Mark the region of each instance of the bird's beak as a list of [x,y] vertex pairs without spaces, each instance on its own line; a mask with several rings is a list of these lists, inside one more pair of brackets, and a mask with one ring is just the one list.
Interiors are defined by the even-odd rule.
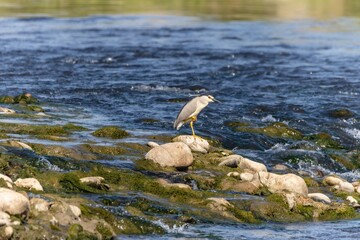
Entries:
[[222,103],[222,102],[214,98],[213,97],[214,102],[221,103]]

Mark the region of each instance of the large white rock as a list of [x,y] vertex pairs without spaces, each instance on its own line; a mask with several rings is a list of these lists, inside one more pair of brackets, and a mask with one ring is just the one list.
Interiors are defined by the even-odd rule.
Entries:
[[289,174],[280,175],[272,173],[269,173],[262,171],[258,173],[258,177],[261,184],[266,187],[272,193],[293,193],[305,196],[309,195],[308,194],[308,189],[304,179],[294,174],[289,173]]
[[34,178],[27,178],[23,179],[19,178],[14,182],[17,187],[20,187],[25,188],[30,190],[43,191],[43,187],[42,186],[38,180]]
[[43,199],[39,198],[33,198],[29,200],[31,201],[30,202],[31,208],[36,210],[40,212],[45,212],[49,210],[50,203]]
[[309,197],[315,201],[329,203],[331,203],[331,201],[329,197],[324,194],[320,193],[309,193],[308,196]]
[[29,200],[23,195],[19,193],[9,189],[5,188],[0,188],[0,211],[2,211],[7,213],[11,215],[15,215],[27,213],[29,209],[30,205]]
[[218,165],[221,166],[223,165],[231,167],[236,167],[236,166],[243,170],[249,170],[254,173],[262,171],[267,172],[267,169],[265,165],[261,163],[253,161],[247,158],[243,157],[239,155],[232,155],[228,156],[220,158],[221,163]]
[[176,142],[182,142],[189,146],[192,151],[196,152],[207,153],[210,147],[210,145],[207,140],[204,139],[200,137],[195,137],[191,135],[181,135],[176,137],[171,141]]
[[150,160],[158,164],[163,167],[174,167],[178,168],[190,166],[193,162],[193,156],[191,150],[185,143],[179,142],[172,143],[167,143],[153,148],[145,155],[145,159]]

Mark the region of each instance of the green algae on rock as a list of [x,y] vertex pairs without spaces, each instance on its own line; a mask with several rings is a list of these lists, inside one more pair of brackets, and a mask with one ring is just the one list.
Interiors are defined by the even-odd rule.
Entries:
[[270,125],[263,127],[255,128],[257,127],[240,126],[236,127],[234,131],[254,133],[263,134],[264,134],[271,137],[278,138],[287,138],[294,139],[298,140],[303,138],[303,134],[299,131],[290,127],[284,123],[280,122],[274,122],[276,123],[271,123]]
[[329,111],[329,116],[335,118],[340,118],[347,119],[353,117],[355,114],[351,111],[348,109],[336,109]]
[[43,135],[64,136],[69,135],[74,131],[80,131],[81,127],[72,124],[60,125],[39,125],[29,124],[9,123],[1,122],[0,125],[0,132],[3,133],[27,134],[32,135]]
[[98,137],[102,137],[114,139],[119,139],[130,136],[130,134],[126,131],[116,126],[105,126],[93,132],[92,135]]
[[319,133],[311,135],[305,137],[305,140],[310,140],[315,141],[316,144],[323,148],[341,149],[343,148],[340,143],[333,139],[330,134],[321,132],[322,133]]

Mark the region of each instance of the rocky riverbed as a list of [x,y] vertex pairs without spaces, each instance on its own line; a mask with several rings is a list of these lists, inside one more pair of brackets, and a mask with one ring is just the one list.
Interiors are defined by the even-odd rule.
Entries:
[[[244,223],[321,221],[359,218],[360,181],[350,182],[336,175],[324,175],[320,173],[314,176],[283,163],[268,165],[240,155],[222,147],[222,143],[215,139],[207,139],[185,135],[175,136],[162,135],[150,136],[134,136],[125,129],[115,126],[105,126],[93,131],[79,124],[75,124],[69,119],[60,119],[65,124],[54,124],[60,121],[58,116],[53,116],[47,105],[28,93],[17,96],[1,96],[0,150],[0,239],[36,239],[40,236],[45,239],[110,239],[116,236],[143,234],[164,234],[168,231],[165,226],[182,227],[204,223]],[[260,133],[293,138],[304,138],[311,139],[315,145],[330,149],[338,147],[335,141],[328,135],[306,136],[283,123],[272,124],[262,129],[251,128],[240,123],[231,123],[231,127],[244,131],[255,131]],[[346,158],[338,156],[340,163],[346,165]],[[354,150],[352,158],[360,155]],[[357,161],[348,162],[352,167]],[[41,123],[42,119],[47,119],[46,124]]]

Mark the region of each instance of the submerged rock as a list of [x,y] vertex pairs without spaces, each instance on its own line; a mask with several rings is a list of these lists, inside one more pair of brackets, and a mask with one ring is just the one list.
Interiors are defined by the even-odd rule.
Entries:
[[99,129],[92,133],[93,136],[99,137],[103,137],[115,139],[119,139],[130,136],[130,134],[126,131],[116,126],[106,126]]
[[329,111],[329,116],[335,118],[342,118],[346,119],[350,118],[354,116],[354,113],[348,109],[337,109]]
[[272,193],[295,193],[303,196],[307,196],[308,194],[308,189],[304,179],[294,174],[289,173],[289,174],[280,175],[272,173],[263,172],[259,172],[258,175],[260,183],[264,186]]
[[11,215],[20,215],[25,214],[29,211],[30,205],[29,200],[23,195],[19,193],[9,189],[5,188],[0,188],[0,211],[6,212],[7,213]]
[[192,151],[197,152],[206,153],[209,151],[210,145],[207,140],[204,139],[200,137],[195,137],[191,135],[182,135],[175,137],[173,140],[173,142],[182,142],[189,146]]
[[193,156],[190,148],[185,144],[181,142],[176,142],[174,143],[167,143],[156,147],[152,149],[145,155],[145,159],[150,160],[158,164],[162,167],[171,167],[182,168],[190,166],[193,162]]
[[329,197],[324,194],[320,193],[309,193],[308,196],[309,197],[315,201],[327,203],[331,203],[331,201]]
[[229,156],[228,156],[220,158],[221,163],[218,165],[221,166],[238,167],[243,170],[249,170],[254,173],[262,171],[267,172],[267,169],[265,165],[261,163],[256,162],[249,159],[241,156],[239,155],[231,155]]
[[34,178],[27,178],[23,179],[19,178],[13,183],[18,187],[20,187],[25,188],[30,190],[43,191],[43,187],[42,186],[38,180]]

